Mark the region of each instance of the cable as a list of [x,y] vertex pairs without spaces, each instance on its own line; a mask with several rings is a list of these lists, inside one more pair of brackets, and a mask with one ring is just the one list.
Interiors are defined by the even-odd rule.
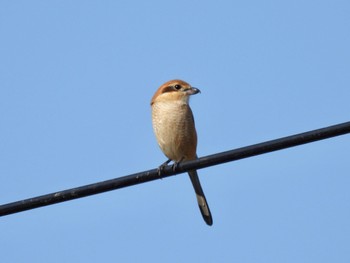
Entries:
[[48,194],[23,200],[6,204],[0,206],[0,216],[4,216],[40,207],[84,197],[109,191],[121,188],[151,181],[171,176],[188,171],[188,170],[199,169],[224,163],[238,160],[262,154],[279,150],[333,137],[350,133],[350,122],[346,122],[340,124],[327,127],[277,139],[236,149],[203,157],[196,160],[184,162],[179,164],[176,171],[173,171],[171,166],[166,166],[163,171],[161,177],[158,173],[158,169],[154,169],[133,174],[109,180],[83,186],[53,193]]

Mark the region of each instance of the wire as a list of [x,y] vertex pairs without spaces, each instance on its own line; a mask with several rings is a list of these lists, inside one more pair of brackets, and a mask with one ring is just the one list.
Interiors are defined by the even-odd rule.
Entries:
[[254,156],[296,146],[345,134],[350,133],[350,122],[343,123],[323,128],[277,139],[232,150],[203,157],[190,161],[183,162],[178,165],[176,171],[173,171],[172,166],[166,166],[159,176],[158,169],[154,169],[133,174],[109,180],[87,185],[31,198],[6,204],[0,206],[0,216],[3,216],[41,207],[105,192],[155,180],[171,176],[191,170],[203,168]]

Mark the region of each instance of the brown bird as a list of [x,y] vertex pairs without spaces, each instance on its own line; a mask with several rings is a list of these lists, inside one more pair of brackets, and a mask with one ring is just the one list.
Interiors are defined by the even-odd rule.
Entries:
[[[197,146],[197,137],[193,115],[189,103],[189,97],[200,92],[200,90],[181,80],[172,80],[163,84],[155,93],[151,101],[153,128],[160,148],[169,160],[159,167],[160,168],[172,161],[174,162],[174,168],[180,161],[193,160],[197,158],[196,150]],[[204,220],[209,225],[213,224],[212,216],[198,177],[196,169],[188,172],[195,191],[199,207]]]

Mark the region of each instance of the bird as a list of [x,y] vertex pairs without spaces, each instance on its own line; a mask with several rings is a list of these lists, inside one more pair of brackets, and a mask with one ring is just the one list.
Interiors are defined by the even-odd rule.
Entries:
[[[151,99],[152,117],[152,125],[159,146],[162,151],[168,160],[159,167],[160,172],[165,165],[172,161],[174,162],[173,166],[174,170],[178,164],[183,161],[194,160],[198,158],[196,153],[197,143],[197,136],[193,114],[189,104],[189,100],[190,96],[200,93],[199,89],[182,80],[176,79],[167,82],[160,86]],[[203,218],[207,225],[211,226],[213,222],[212,216],[205,196],[196,170],[190,170],[188,173],[196,195],[199,208]]]

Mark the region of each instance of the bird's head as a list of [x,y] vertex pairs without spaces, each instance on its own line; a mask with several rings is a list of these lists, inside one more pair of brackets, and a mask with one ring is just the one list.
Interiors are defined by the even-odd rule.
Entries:
[[154,95],[151,101],[151,105],[152,105],[156,102],[165,102],[178,101],[186,103],[188,103],[189,97],[191,95],[193,95],[198,93],[201,91],[198,89],[193,87],[188,83],[184,81],[180,80],[171,80],[161,85]]

